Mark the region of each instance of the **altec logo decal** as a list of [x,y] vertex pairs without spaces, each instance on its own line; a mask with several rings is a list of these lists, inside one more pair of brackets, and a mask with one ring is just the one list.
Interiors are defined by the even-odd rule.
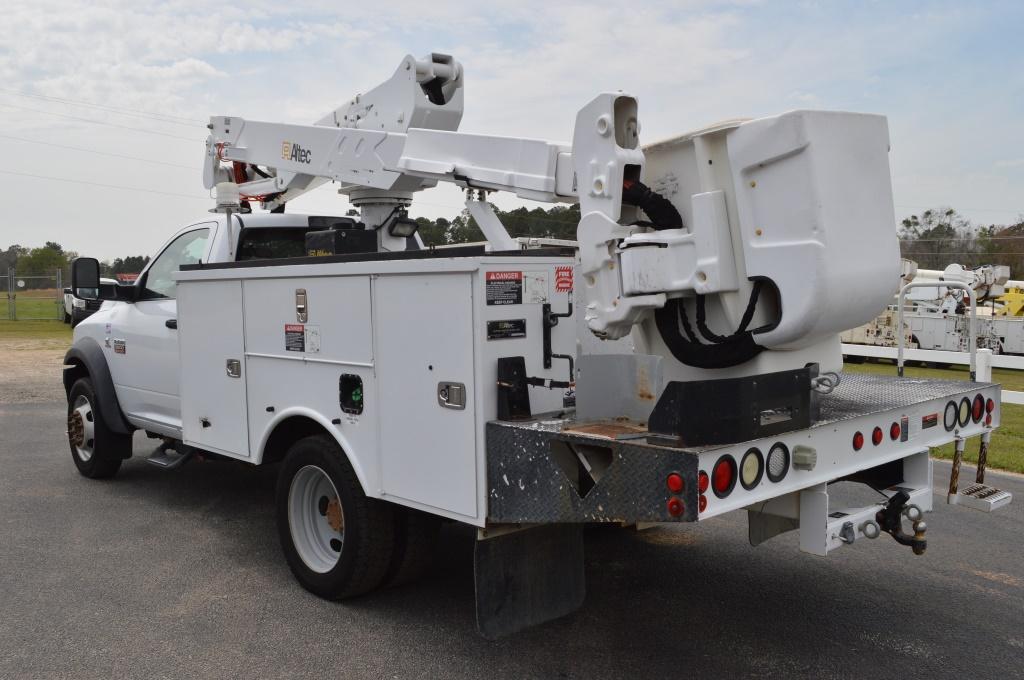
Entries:
[[311,163],[312,154],[311,150],[303,148],[299,144],[286,141],[282,143],[282,159],[308,164]]

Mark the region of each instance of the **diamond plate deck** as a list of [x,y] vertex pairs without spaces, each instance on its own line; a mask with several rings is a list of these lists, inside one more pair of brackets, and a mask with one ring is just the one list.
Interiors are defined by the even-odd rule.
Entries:
[[875,413],[898,409],[963,392],[992,386],[993,383],[912,378],[844,373],[840,383],[830,395],[822,395],[820,417],[812,427],[818,427]]

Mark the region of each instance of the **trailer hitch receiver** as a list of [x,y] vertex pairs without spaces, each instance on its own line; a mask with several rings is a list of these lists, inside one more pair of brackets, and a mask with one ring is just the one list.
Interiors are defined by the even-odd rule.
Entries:
[[[923,512],[918,506],[908,503],[910,497],[906,491],[901,490],[892,496],[882,509],[877,512],[875,520],[879,528],[893,537],[899,544],[911,547],[915,555],[923,555],[927,546],[925,538],[926,524],[923,519]],[[913,536],[903,532],[903,519],[905,515],[912,522]]]

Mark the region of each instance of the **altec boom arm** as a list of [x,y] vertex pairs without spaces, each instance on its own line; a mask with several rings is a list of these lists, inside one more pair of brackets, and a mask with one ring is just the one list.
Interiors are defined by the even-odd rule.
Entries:
[[[577,231],[588,328],[597,336],[614,339],[638,329],[647,353],[678,359],[665,377],[683,380],[708,370],[727,370],[722,377],[755,374],[818,362],[825,371],[839,368],[838,331],[871,319],[893,294],[900,275],[888,166],[888,134],[884,117],[858,114],[800,111],[753,121],[732,121],[641,149],[636,99],[622,92],[600,94],[577,113],[572,144],[457,132],[462,113],[464,73],[460,64],[447,55],[432,54],[421,60],[406,56],[390,79],[310,126],[212,117],[203,179],[208,189],[224,181],[236,182],[242,196],[272,209],[328,180],[338,182],[370,228],[379,227],[394,208],[410,204],[416,192],[445,181],[471,189],[467,205],[496,249],[513,244],[484,199],[486,191],[505,191],[540,202],[580,202],[581,220]],[[382,245],[390,249],[405,247],[382,235]],[[668,223],[651,224],[668,214]]]

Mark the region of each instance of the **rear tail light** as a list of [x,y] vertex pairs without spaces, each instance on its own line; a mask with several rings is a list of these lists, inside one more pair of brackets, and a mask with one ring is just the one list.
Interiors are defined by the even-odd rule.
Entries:
[[740,467],[740,482],[744,489],[749,490],[753,489],[761,480],[764,473],[764,459],[762,453],[756,448],[750,448],[744,455],[741,460]]
[[683,514],[685,508],[683,502],[678,498],[673,497],[667,501],[667,507],[668,513],[672,516],[677,517]]
[[864,435],[859,431],[854,434],[852,444],[855,451],[859,451],[863,447],[864,443]]
[[894,441],[898,440],[901,435],[901,428],[899,423],[895,422],[890,425],[890,438]]
[[713,467],[711,485],[713,491],[717,497],[724,498],[730,494],[735,486],[737,475],[737,465],[734,459],[731,455],[726,454],[719,458]]
[[985,424],[987,425],[991,425],[992,421],[992,417],[991,413],[985,415]]
[[985,399],[981,394],[977,394],[972,403],[972,411],[971,415],[972,419],[975,423],[979,422],[985,414]]
[[704,512],[707,506],[707,499],[705,495],[700,495],[698,499],[698,506],[699,512]]
[[790,455],[787,446],[781,442],[777,442],[772,447],[769,452],[766,464],[766,470],[768,478],[771,482],[776,483],[782,480],[787,474],[790,464]]
[[698,490],[700,494],[706,493],[710,485],[710,481],[709,476],[705,471],[700,471],[698,477]]
[[993,413],[995,406],[995,402],[991,398],[986,401],[985,409],[987,413]]
[[872,432],[872,442],[875,446],[879,445],[882,441],[883,437],[883,433],[880,427],[876,426]]
[[666,479],[666,485],[670,492],[674,494],[678,494],[682,492],[684,488],[684,480],[680,474],[673,472],[668,475]]

